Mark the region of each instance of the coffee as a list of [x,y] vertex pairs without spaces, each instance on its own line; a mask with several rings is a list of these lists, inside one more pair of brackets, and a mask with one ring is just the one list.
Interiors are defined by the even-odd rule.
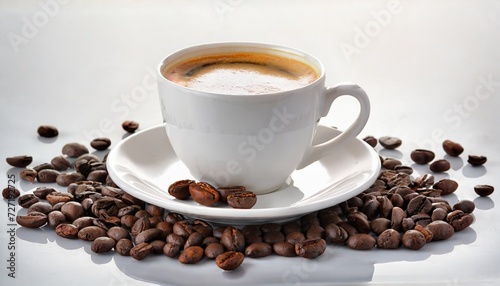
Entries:
[[275,55],[260,53],[242,53],[217,54],[198,57],[187,60],[177,64],[163,71],[163,76],[167,79],[180,85],[200,91],[214,93],[226,94],[249,95],[272,93],[296,89],[315,81],[319,76],[317,72],[310,66],[300,61]]

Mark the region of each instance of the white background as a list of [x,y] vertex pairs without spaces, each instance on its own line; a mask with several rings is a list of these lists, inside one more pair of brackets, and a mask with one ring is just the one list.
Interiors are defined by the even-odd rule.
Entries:
[[[360,252],[333,246],[317,261],[271,257],[260,260],[246,260],[243,268],[235,273],[222,273],[213,262],[187,267],[161,256],[137,263],[130,258],[93,254],[88,243],[60,239],[49,229],[34,231],[18,228],[15,240],[16,278],[8,277],[9,241],[7,200],[0,206],[0,285],[108,285],[221,283],[226,284],[302,284],[360,283],[385,284],[389,282],[429,283],[435,285],[496,285],[500,280],[497,270],[500,263],[500,212],[497,207],[499,190],[488,198],[478,198],[472,188],[477,184],[490,184],[500,188],[499,171],[500,43],[500,1],[261,1],[225,0],[190,1],[88,1],[68,0],[10,1],[0,0],[0,158],[28,154],[34,157],[33,166],[48,161],[60,153],[61,146],[69,142],[80,142],[87,145],[96,136],[107,136],[115,143],[127,136],[120,126],[124,119],[138,120],[141,131],[162,123],[154,72],[163,57],[176,50],[194,44],[218,41],[251,41],[270,42],[302,49],[318,57],[326,65],[328,85],[349,80],[361,85],[370,96],[372,107],[371,119],[359,137],[392,135],[402,138],[404,144],[396,151],[378,150],[381,155],[397,158],[410,165],[409,152],[416,148],[433,149],[439,158],[445,157],[440,142],[450,139],[460,142],[466,150],[460,158],[451,158],[452,171],[436,175],[437,179],[449,177],[458,181],[461,187],[449,198],[452,203],[466,198],[476,203],[476,222],[467,230],[444,242],[433,242],[417,252],[405,250]],[[344,129],[356,115],[357,107],[353,100],[345,99],[338,102],[322,123]],[[18,170],[3,163],[0,167],[2,189],[8,186],[8,176],[15,176],[15,186],[24,193],[40,185],[20,181]],[[37,137],[36,128],[42,124],[52,124],[60,129],[57,139],[47,140]],[[473,168],[466,162],[468,154],[488,156],[488,161],[483,167]],[[429,172],[426,166],[415,166],[418,175]]]

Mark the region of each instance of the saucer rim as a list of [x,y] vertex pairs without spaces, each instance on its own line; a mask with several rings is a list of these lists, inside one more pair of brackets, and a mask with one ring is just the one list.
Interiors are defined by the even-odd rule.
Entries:
[[[281,221],[325,208],[337,204],[331,200],[321,200],[297,207],[295,206],[285,206],[272,208],[254,209],[237,209],[226,207],[210,207],[199,205],[189,205],[182,203],[174,198],[165,201],[156,198],[156,196],[146,196],[148,190],[143,190],[131,185],[118,174],[113,164],[114,158],[120,153],[121,147],[128,142],[146,134],[151,133],[158,129],[165,129],[165,124],[159,124],[131,135],[121,141],[109,152],[106,164],[109,175],[114,182],[126,192],[148,203],[160,206],[170,211],[177,212],[193,218],[197,218],[224,223],[239,223],[253,221],[257,222],[270,220],[277,221]],[[372,147],[362,140],[354,138],[359,143],[368,151],[371,159],[371,167],[369,176],[365,178],[359,186],[335,196],[333,200],[339,202],[344,201],[360,193],[365,190],[375,182],[381,169],[381,165],[378,153]],[[341,132],[335,128],[320,124],[317,128],[324,128],[336,131]],[[330,188],[329,192],[336,189],[330,185],[326,189]],[[176,153],[172,150],[174,157]]]

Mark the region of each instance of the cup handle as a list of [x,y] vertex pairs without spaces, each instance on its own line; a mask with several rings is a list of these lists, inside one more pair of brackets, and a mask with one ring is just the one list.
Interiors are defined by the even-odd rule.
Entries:
[[370,110],[370,103],[366,92],[359,86],[355,84],[343,84],[330,88],[326,88],[323,107],[321,115],[322,117],[327,115],[334,100],[341,96],[346,95],[352,96],[360,103],[360,110],[357,118],[349,127],[336,137],[331,139],[328,141],[317,145],[311,146],[304,156],[297,169],[301,169],[318,160],[328,153],[328,151],[357,136],[362,130],[368,121]]

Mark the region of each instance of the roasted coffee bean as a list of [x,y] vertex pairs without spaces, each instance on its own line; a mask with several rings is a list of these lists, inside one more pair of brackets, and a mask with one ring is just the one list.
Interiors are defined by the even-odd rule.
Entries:
[[128,231],[124,228],[119,226],[114,226],[107,230],[107,236],[115,240],[116,241],[118,241],[125,238],[128,239],[130,239],[130,235]]
[[283,241],[285,242],[278,242],[272,245],[274,246],[272,246],[274,253],[276,253],[278,255],[288,257],[292,257],[297,256],[297,253],[295,251],[295,244],[292,243],[287,241]]
[[135,237],[135,243],[136,245],[145,242],[149,243],[155,240],[164,240],[166,239],[166,235],[162,230],[155,228],[151,228],[143,231],[136,236]]
[[244,235],[241,230],[238,229],[232,226],[227,226],[229,227],[226,227],[220,238],[220,243],[224,246],[226,250],[231,251],[244,252],[245,248],[245,242]]
[[111,251],[114,247],[116,243],[112,238],[106,237],[98,237],[92,242],[91,246],[91,250],[96,253],[103,253]]
[[433,187],[433,188],[441,190],[441,195],[447,195],[452,193],[456,191],[458,187],[458,183],[455,181],[451,179],[442,179],[434,184]]
[[401,231],[402,229],[402,224],[403,220],[407,217],[406,214],[406,213],[402,208],[398,207],[394,207],[391,213],[391,228],[396,230]]
[[463,212],[462,210],[455,210],[447,214],[446,220],[453,228],[455,232],[461,231],[468,227],[474,222],[474,218],[471,214]]
[[404,218],[402,221],[402,231],[405,232],[408,230],[410,230],[414,229],[416,223],[415,222],[412,218]]
[[192,233],[196,232],[193,228],[189,221],[185,220],[184,221],[180,221],[176,222],[173,226],[173,233],[174,233],[185,238],[186,240]]
[[273,249],[269,243],[263,242],[258,242],[248,245],[245,249],[245,255],[248,257],[254,258],[258,258],[268,256],[272,254],[273,250]]
[[444,140],[442,144],[442,146],[445,152],[450,156],[454,157],[458,157],[464,150],[464,148],[458,143],[454,142],[450,140]]
[[20,195],[20,191],[16,188],[12,186],[11,186],[4,188],[2,191],[2,196],[6,199],[10,200],[11,199],[15,199],[19,197]]
[[33,183],[35,180],[37,176],[37,171],[31,168],[26,168],[20,171],[20,178],[23,180]]
[[123,256],[130,256],[130,251],[133,247],[134,246],[131,240],[129,239],[123,238],[116,242],[115,247],[115,251],[119,254]]
[[61,173],[59,171],[51,169],[45,169],[38,172],[37,173],[36,178],[39,183],[55,183],[57,178]]
[[131,229],[131,232],[132,236],[136,236],[147,229],[151,228],[151,225],[149,220],[147,217],[143,217],[138,219],[137,220],[133,225]]
[[367,218],[364,216],[359,212],[355,212],[355,213],[348,214],[346,217],[347,221],[354,227],[355,227],[358,233],[363,233],[368,234],[370,231],[370,224]]
[[144,218],[148,219],[152,216],[145,210],[141,209],[142,210],[137,211],[135,214],[136,217],[140,218]]
[[435,156],[434,152],[429,150],[423,149],[416,149],[411,152],[410,156],[413,161],[418,164],[427,164],[434,160]]
[[52,164],[48,163],[42,163],[40,164],[39,164],[33,167],[34,170],[38,172],[37,173],[43,170],[55,170],[54,166]]
[[108,138],[102,137],[101,137],[93,139],[90,143],[91,147],[95,149],[100,151],[105,150],[111,145],[111,140]]
[[84,228],[88,226],[92,226],[95,218],[90,216],[83,216],[85,217],[81,217],[75,220],[72,224],[76,226],[79,230]]
[[401,161],[398,160],[393,158],[387,158],[383,161],[382,166],[382,167],[387,169],[394,170],[396,166],[401,165],[402,165]]
[[376,246],[376,241],[374,237],[368,234],[363,233],[359,233],[348,237],[346,244],[349,248],[357,250],[367,250],[372,248]]
[[186,240],[185,238],[174,233],[170,233],[172,234],[168,234],[166,238],[166,242],[169,243],[169,242],[171,243],[180,245],[181,247],[184,246]]
[[50,163],[54,168],[56,170],[60,171],[64,171],[71,167],[71,163],[66,157],[66,156],[61,155],[53,158]]
[[74,196],[68,193],[57,192],[56,190],[56,192],[52,192],[48,194],[47,193],[46,199],[50,204],[54,205],[61,202],[67,202],[72,201],[74,200]]
[[25,215],[20,215],[16,216],[16,222],[20,225],[24,227],[31,228],[38,228],[46,224],[48,220],[47,215],[43,213],[39,212],[32,212]]
[[56,183],[60,186],[68,186],[72,183],[85,180],[85,178],[82,174],[74,172],[70,173],[61,173],[56,179]]
[[55,231],[57,235],[64,238],[73,239],[78,237],[79,230],[78,227],[72,224],[64,223],[60,223],[60,224],[56,226]]
[[61,207],[61,211],[65,216],[69,222],[72,222],[78,218],[83,216],[85,213],[85,211],[81,203],[74,201],[68,201]]
[[34,195],[40,199],[45,199],[47,195],[53,192],[57,192],[56,191],[54,188],[46,187],[37,187],[33,192]]
[[432,172],[443,172],[448,171],[451,167],[450,162],[444,159],[440,159],[431,163],[429,167]]
[[31,205],[28,209],[28,213],[35,212],[40,212],[45,214],[48,215],[53,209],[52,205],[46,202],[39,201]]
[[122,122],[122,127],[126,132],[130,133],[134,133],[139,127],[139,123],[135,121],[131,120],[126,120]]
[[[291,233],[294,232],[299,232],[301,231],[301,227],[299,223],[297,222],[288,222],[283,225],[281,229],[282,233],[286,236]],[[260,233],[259,234],[260,236]]]
[[434,184],[435,180],[435,178],[433,175],[429,174],[425,174],[416,178],[415,179],[413,183],[414,187],[418,188],[421,187],[430,187]]
[[277,242],[285,241],[285,237],[283,233],[280,231],[271,231],[263,234],[262,238],[263,242],[267,243],[271,245]]
[[225,250],[222,244],[218,243],[209,243],[205,248],[204,253],[206,257],[210,259],[214,259],[221,254],[225,252]]
[[163,253],[168,257],[175,258],[181,251],[182,246],[176,243],[169,242],[167,241],[165,245],[163,247]]
[[128,228],[132,228],[135,223],[135,222],[139,219],[133,215],[123,215],[120,219],[121,225],[124,227]]
[[185,220],[186,218],[182,215],[178,213],[171,212],[166,215],[164,220],[167,222],[172,224],[172,225],[179,221]]
[[136,245],[130,249],[130,256],[137,260],[142,260],[146,258],[151,252],[152,251],[152,247],[150,244],[146,243],[143,243]]
[[415,215],[421,213],[425,213],[425,214],[430,212],[432,208],[432,203],[427,197],[422,195],[418,195],[409,201],[407,208],[407,214],[410,216]]
[[37,197],[33,194],[25,194],[18,197],[17,201],[20,206],[24,208],[28,208],[35,203],[39,202],[39,198]]
[[76,158],[84,154],[90,153],[89,152],[89,150],[83,144],[75,142],[71,143],[68,143],[63,146],[62,150],[62,154],[66,155],[71,158]]
[[55,126],[49,125],[42,125],[38,127],[37,132],[41,137],[50,138],[58,136],[59,133],[57,128]]
[[224,270],[229,271],[237,269],[243,262],[244,260],[244,254],[240,252],[232,251],[227,251],[217,256],[215,260],[218,267]]
[[150,244],[152,248],[151,252],[154,254],[159,254],[163,253],[163,247],[165,246],[166,242],[163,240],[155,240],[149,243]]
[[170,185],[168,189],[168,193],[174,197],[181,200],[184,200],[190,197],[189,186],[190,184],[195,183],[195,182],[196,181],[187,179],[188,180],[183,180],[177,181]]
[[155,228],[157,228],[161,230],[167,235],[171,233],[173,233],[173,225],[165,221],[159,221],[155,226]]
[[389,149],[395,149],[397,148],[402,144],[402,140],[396,137],[386,136],[382,136],[384,137],[380,137],[378,141],[384,148]]
[[377,247],[383,249],[396,249],[400,247],[402,239],[401,240],[401,235],[398,230],[390,229],[386,229],[377,237],[376,242]]
[[475,193],[482,197],[483,197],[491,195],[494,191],[494,187],[490,185],[476,185],[474,188]]
[[204,250],[202,247],[198,246],[191,246],[189,247],[184,249],[180,255],[179,254],[178,261],[184,264],[193,264],[197,263],[203,259],[204,255]]
[[202,243],[202,245],[206,247],[207,246],[210,244],[214,243],[218,243],[221,241],[217,238],[212,236],[207,236],[209,237],[205,237]]
[[391,227],[391,222],[389,219],[382,217],[370,221],[370,230],[376,234],[379,235],[383,232]]
[[326,249],[326,241],[323,239],[312,239],[310,240],[305,240],[302,242],[295,244],[295,251],[297,255],[306,258],[310,259],[315,258],[323,254]]
[[468,158],[467,162],[473,166],[478,166],[482,165],[487,162],[487,157],[483,156],[473,155],[469,155]]
[[205,237],[204,236],[202,233],[198,232],[193,232],[186,240],[185,245],[184,243],[184,248],[187,248],[191,246],[201,246]]
[[100,227],[96,226],[88,226],[83,228],[78,231],[78,237],[83,240],[87,241],[91,241],[95,240],[98,237],[103,237],[107,235],[107,231],[104,229]]
[[475,207],[475,203],[469,200],[460,200],[460,201],[456,203],[453,207],[453,210],[460,210],[464,212],[465,213],[471,213],[474,211]]
[[365,142],[372,147],[376,147],[377,143],[378,145],[378,140],[373,136],[367,136],[363,138],[364,143]]
[[402,239],[402,243],[404,247],[414,250],[418,250],[425,246],[426,242],[425,236],[421,232],[414,230],[407,230],[403,235]]
[[89,173],[86,179],[90,181],[94,181],[99,182],[104,184],[108,175],[108,172],[105,170],[94,170]]
[[18,156],[8,157],[6,158],[6,162],[10,165],[14,167],[23,168],[27,167],[28,165],[32,163],[33,159],[32,156],[24,155],[20,155]]
[[433,240],[437,241],[449,239],[454,233],[455,232],[453,227],[448,223],[444,221],[433,221],[426,227],[433,235]]
[[227,187],[220,187],[217,189],[220,194],[220,200],[225,203],[227,203],[227,197],[231,194],[237,192],[245,192],[246,190],[247,189],[243,186],[231,186]]
[[363,206],[361,210],[367,217],[368,220],[371,220],[375,218],[379,215],[380,211],[380,202],[376,199],[375,198],[367,201]]
[[433,234],[428,228],[424,228],[424,227],[420,225],[416,225],[414,229],[422,233],[424,236],[426,240],[426,242],[431,242],[433,239]]
[[256,203],[257,201],[257,197],[253,192],[247,191],[243,191],[245,192],[234,192],[227,196],[227,202],[232,208],[241,209],[249,209],[253,207]]
[[403,173],[410,175],[413,174],[414,171],[412,167],[403,165],[398,165],[394,167],[394,169],[396,172]]
[[212,186],[209,184],[205,182],[198,182],[189,185],[189,190],[190,194],[193,199],[193,200],[202,205],[209,206],[210,206],[216,203],[220,199],[220,195],[218,191]]
[[[294,245],[297,243],[304,241],[306,239],[305,235],[301,232],[297,231],[295,231],[290,233],[285,237],[285,241],[292,243]],[[339,227],[335,225],[335,227],[336,227],[338,228]]]
[[445,220],[448,213],[445,209],[439,208],[437,208],[433,210],[431,216],[431,221],[444,220]]
[[331,223],[325,227],[325,239],[329,242],[336,244],[340,244],[344,243],[347,239],[348,235],[344,228],[340,227],[336,224],[335,223]]

